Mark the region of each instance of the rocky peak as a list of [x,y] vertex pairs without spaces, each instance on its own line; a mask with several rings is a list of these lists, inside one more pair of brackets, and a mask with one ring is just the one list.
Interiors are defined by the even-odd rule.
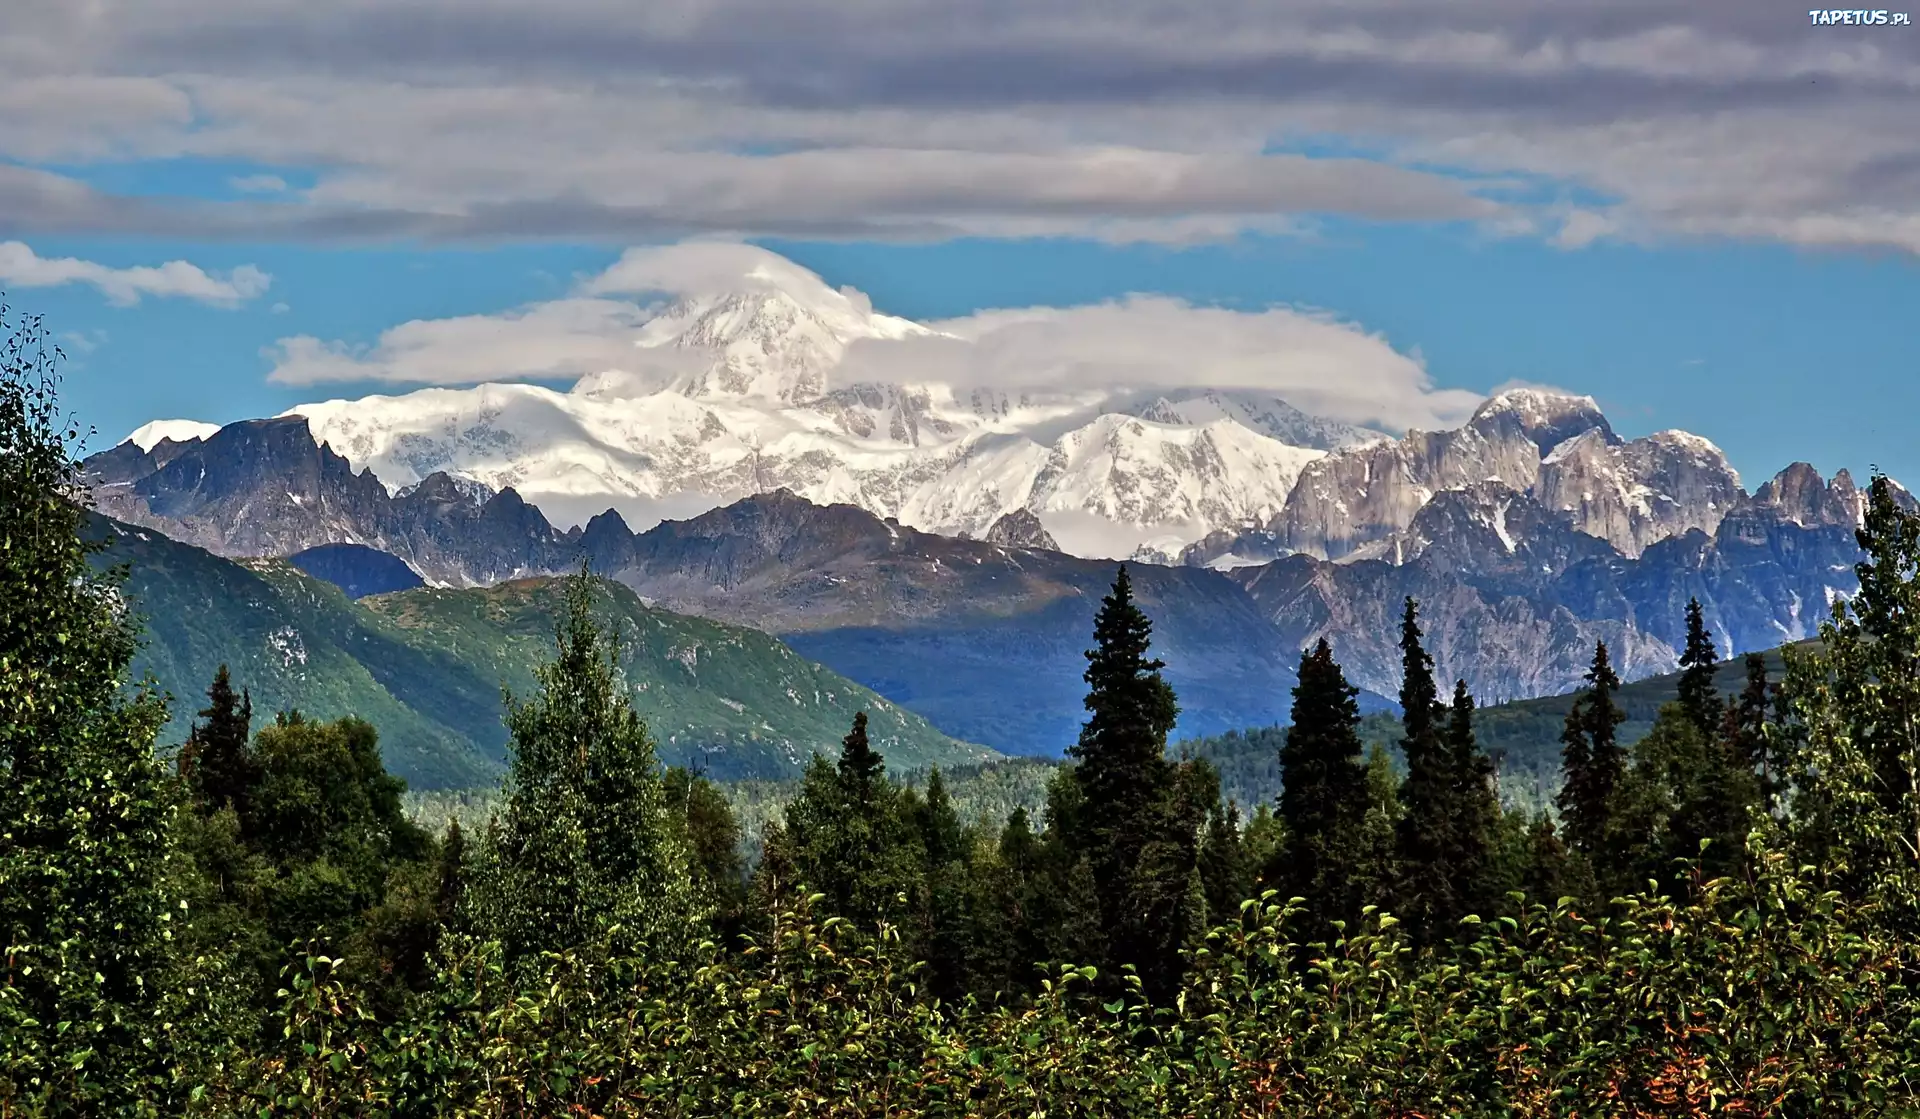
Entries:
[[1046,530],[1037,516],[1030,510],[1023,508],[1004,514],[991,525],[984,538],[987,542],[1008,548],[1018,548],[1059,551],[1058,544]]
[[1485,433],[1516,432],[1535,444],[1542,455],[1567,440],[1594,431],[1608,444],[1619,441],[1593,397],[1535,388],[1517,388],[1496,394],[1480,405],[1468,422],[1468,427]]
[[1681,431],[1665,431],[1624,443],[1604,437],[1598,430],[1590,430],[1556,445],[1543,460],[1533,494],[1546,508],[1565,512],[1579,530],[1608,541],[1623,554],[1634,557],[1656,541],[1698,529],[1710,535],[1724,516],[1747,500],[1739,478],[1719,448],[1707,440]]
[[1829,483],[1809,462],[1794,462],[1760,486],[1753,497],[1755,505],[1775,512],[1785,520],[1807,527],[1826,525],[1857,526],[1863,517],[1865,497],[1855,486],[1848,471],[1841,469]]

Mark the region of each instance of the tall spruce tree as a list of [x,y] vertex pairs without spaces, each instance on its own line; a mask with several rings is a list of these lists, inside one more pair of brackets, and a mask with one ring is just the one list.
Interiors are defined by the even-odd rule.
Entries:
[[1253,875],[1243,846],[1238,805],[1230,801],[1223,806],[1217,804],[1210,814],[1199,857],[1199,866],[1206,902],[1208,923],[1215,926],[1238,923],[1240,903],[1252,895]]
[[1360,763],[1362,746],[1359,734],[1358,689],[1349,684],[1324,638],[1302,656],[1293,696],[1292,721],[1280,751],[1282,786],[1278,810],[1286,830],[1280,856],[1264,876],[1286,895],[1305,897],[1308,912],[1321,923],[1350,916],[1358,909],[1356,862],[1361,852],[1360,838],[1368,807],[1366,772]]
[[825,909],[870,932],[882,918],[898,926],[911,921],[914,913],[902,907],[902,894],[914,905],[923,879],[924,854],[916,808],[886,776],[884,758],[870,745],[866,712],[858,712],[833,764],[816,754],[803,775],[800,790],[786,810],[785,834],[795,878],[808,889],[825,895]]
[[869,801],[878,796],[884,785],[885,766],[883,757],[871,748],[868,733],[868,716],[864,710],[855,714],[849,734],[843,738],[841,751],[837,764],[840,784],[848,796],[863,801]]
[[1455,847],[1450,857],[1457,868],[1456,910],[1448,916],[1457,919],[1470,913],[1485,917],[1492,916],[1501,897],[1500,883],[1494,879],[1492,856],[1500,826],[1501,811],[1495,784],[1496,769],[1492,760],[1480,749],[1474,729],[1475,704],[1464,680],[1457,680],[1448,716],[1445,738],[1453,786],[1451,793],[1453,814],[1450,830]]
[[[167,1100],[165,1021],[159,1016],[174,975],[169,924],[177,909],[168,871],[168,823],[173,811],[171,781],[153,751],[167,712],[151,688],[127,689],[138,629],[119,594],[119,573],[98,571],[92,563],[104,545],[83,534],[87,492],[77,459],[82,433],[65,417],[57,398],[59,354],[38,319],[15,322],[0,304],[0,822],[0,991],[0,1072],[17,1113],[137,1114],[136,1099]],[[176,1099],[161,1111],[185,1110]]]
[[242,818],[247,814],[247,795],[258,779],[257,765],[250,749],[252,709],[249,692],[234,693],[227,665],[221,664],[208,690],[208,706],[200,711],[179,754],[178,763],[196,806],[207,813],[231,807]]
[[1461,783],[1445,733],[1446,709],[1439,703],[1431,656],[1423,648],[1416,602],[1410,597],[1405,601],[1400,638],[1403,678],[1400,692],[1403,732],[1400,744],[1408,773],[1398,795],[1403,812],[1396,830],[1397,878],[1392,893],[1395,910],[1419,937],[1444,929],[1460,914],[1460,889],[1473,871],[1462,864],[1464,837],[1458,834],[1462,812],[1458,802]]
[[653,740],[622,684],[616,638],[603,630],[594,613],[597,581],[584,569],[567,579],[555,636],[555,659],[534,670],[539,690],[529,700],[506,696],[510,767],[500,811],[489,830],[481,872],[470,889],[481,927],[499,940],[511,958],[528,959],[542,949],[590,944],[617,926],[623,941],[666,944],[689,934],[696,912],[683,833],[666,812]]
[[1722,734],[1734,758],[1757,777],[1757,798],[1764,811],[1772,811],[1775,794],[1774,763],[1767,738],[1767,725],[1774,706],[1774,689],[1770,683],[1767,665],[1763,654],[1750,652],[1744,656],[1744,686],[1739,695],[1728,699]]
[[1555,801],[1560,810],[1566,840],[1574,850],[1599,865],[1608,865],[1619,852],[1609,851],[1609,824],[1614,794],[1625,776],[1625,755],[1617,740],[1617,729],[1625,718],[1614,697],[1621,683],[1611,666],[1605,642],[1597,642],[1593,662],[1585,678],[1587,689],[1574,700],[1563,729],[1563,783]]
[[1679,702],[1688,719],[1703,737],[1711,737],[1717,732],[1721,718],[1720,702],[1714,683],[1714,673],[1717,662],[1717,651],[1704,623],[1703,612],[1698,600],[1690,598],[1685,613],[1686,636],[1683,651],[1679,661],[1682,671],[1678,686]]
[[1166,740],[1179,712],[1174,694],[1160,672],[1165,663],[1150,656],[1151,622],[1135,603],[1128,569],[1123,564],[1094,621],[1094,648],[1086,652],[1087,718],[1077,743],[1068,751],[1078,763],[1073,772],[1083,794],[1077,847],[1086,853],[1113,963],[1137,968],[1150,990],[1168,990],[1181,970],[1178,955],[1188,922],[1189,886],[1198,848],[1193,825],[1172,764],[1165,758]]

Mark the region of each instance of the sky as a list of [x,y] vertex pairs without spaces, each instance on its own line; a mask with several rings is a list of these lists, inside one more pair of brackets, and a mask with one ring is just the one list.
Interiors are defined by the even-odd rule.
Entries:
[[653,293],[692,289],[748,241],[867,299],[877,310],[1000,340],[988,376],[1271,382],[1383,426],[1439,426],[1499,386],[1540,383],[1596,396],[1623,435],[1685,427],[1721,444],[1751,487],[1793,459],[1920,480],[1920,447],[1906,432],[1920,405],[1913,326],[1920,306],[1920,31],[1910,26],[1820,26],[1784,4],[1462,0],[1444,5],[1264,0],[654,0],[469,1],[12,0],[0,29],[0,288],[16,312],[40,314],[68,355],[66,400],[106,446],[150,418],[233,421],[316,399],[507,377],[562,385],[623,352]]

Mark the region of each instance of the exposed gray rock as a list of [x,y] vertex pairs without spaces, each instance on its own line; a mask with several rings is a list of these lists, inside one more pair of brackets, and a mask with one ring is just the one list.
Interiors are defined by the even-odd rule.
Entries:
[[1049,551],[1060,551],[1058,544],[1046,530],[1037,516],[1031,510],[1019,509],[1003,515],[990,527],[984,538],[987,542],[1010,548],[1039,549]]

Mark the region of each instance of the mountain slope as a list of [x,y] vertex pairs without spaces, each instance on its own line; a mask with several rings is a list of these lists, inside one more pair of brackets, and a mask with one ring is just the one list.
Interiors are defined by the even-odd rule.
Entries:
[[[1110,588],[1117,565],[1048,551],[922,533],[848,505],[819,506],[784,490],[640,533],[626,548],[594,555],[594,566],[671,609],[763,627],[806,654],[922,713],[953,733],[1011,753],[1057,754],[1075,740],[1082,716],[1084,658],[1097,605]],[[1182,731],[1197,734],[1272,719],[1287,706],[1297,652],[1237,586],[1210,570],[1139,565],[1132,568],[1137,598],[1155,624],[1154,647],[1182,700]]]
[[[533,688],[532,667],[548,657],[559,588],[556,579],[523,580],[485,589],[422,589],[351,601],[341,591],[276,559],[236,563],[138,528],[96,518],[94,530],[112,540],[103,562],[129,564],[126,597],[147,622],[148,641],[135,665],[179,697],[166,740],[179,741],[205,684],[221,662],[252,692],[261,714],[292,705],[319,717],[357,713],[379,726],[389,767],[422,787],[475,785],[496,777],[507,737],[500,722],[502,685],[522,695]],[[696,763],[715,775],[773,777],[796,774],[812,749],[832,749],[857,710],[869,710],[875,737],[906,767],[990,759],[993,752],[954,740],[913,714],[800,656],[765,633],[649,608],[625,588],[608,584],[604,611],[625,634],[621,665],[669,763]]]

